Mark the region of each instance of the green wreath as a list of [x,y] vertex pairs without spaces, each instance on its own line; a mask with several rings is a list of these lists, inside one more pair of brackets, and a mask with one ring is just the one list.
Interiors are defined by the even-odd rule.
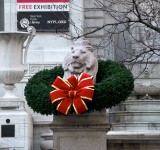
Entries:
[[[98,63],[99,67],[97,75],[97,81],[95,84],[95,89],[94,96],[92,102],[87,103],[88,108],[88,112],[95,110],[99,111],[104,108],[109,108],[118,104],[123,101],[129,96],[132,91],[134,87],[134,80],[131,72],[124,65],[110,60],[106,61],[104,61],[100,60]],[[27,103],[35,112],[48,115],[50,114],[54,114],[54,115],[58,114],[58,111],[56,110],[56,106],[51,103],[50,98],[50,93],[53,89],[51,86],[52,82],[54,81],[57,76],[63,77],[63,68],[60,66],[58,66],[53,69],[49,70],[43,70],[37,73],[29,79],[28,83],[26,84],[25,91],[25,95]]]

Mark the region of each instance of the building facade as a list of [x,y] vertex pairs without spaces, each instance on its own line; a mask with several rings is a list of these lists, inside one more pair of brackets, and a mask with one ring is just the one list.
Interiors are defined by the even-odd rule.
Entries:
[[[85,34],[85,38],[89,40],[94,48],[94,52],[97,57],[101,59],[117,59],[115,53],[116,49],[112,43],[106,43],[107,39],[106,38],[106,30],[105,28],[92,34],[86,34],[86,33],[91,32],[98,27],[102,27],[105,23],[112,22],[112,19],[106,16],[104,12],[95,6],[94,0],[74,0],[66,1],[60,0],[60,5],[56,4],[55,6],[57,11],[61,12],[63,2],[69,2],[67,11],[69,12],[69,27],[68,31],[60,32],[55,30],[47,31],[42,27],[41,31],[37,31],[36,35],[29,47],[27,58],[27,72],[21,82],[16,85],[15,92],[25,103],[25,110],[31,117],[33,121],[32,143],[33,142],[32,150],[40,150],[40,146],[43,141],[44,133],[49,133],[53,132],[49,129],[49,125],[53,120],[53,115],[47,116],[38,114],[34,112],[27,106],[24,95],[24,89],[27,82],[30,77],[40,70],[53,68],[55,66],[61,64],[66,54],[70,51],[74,38],[79,37]],[[135,82],[135,95],[125,103],[123,103],[110,111],[110,121],[112,125],[111,131],[107,133],[106,139],[108,143],[108,149],[111,150],[119,149],[124,150],[146,150],[151,149],[158,150],[159,141],[158,141],[160,133],[159,134],[159,102],[157,98],[152,100],[148,97],[142,97],[145,99],[138,99],[136,95],[141,95],[145,96],[151,93],[154,97],[159,91],[159,70],[159,65],[155,66],[154,63],[149,63],[147,72],[143,72]],[[18,13],[23,12],[30,13],[34,6],[30,4],[36,1],[30,1],[29,5],[25,3],[21,5],[22,0],[0,0],[0,31],[18,31]],[[135,75],[144,69],[145,65],[144,63],[140,64],[137,64],[133,71]],[[44,0],[42,4],[40,0],[36,8],[41,10],[36,12],[45,12],[40,9],[47,9],[42,6],[46,1]],[[24,146],[20,147],[13,146],[8,150],[25,150]],[[0,149],[8,146],[3,144],[3,138],[0,136]],[[4,95],[4,91],[1,84],[0,96]],[[105,0],[99,0],[102,4],[106,4]],[[7,119],[3,114],[2,119],[6,120]],[[51,16],[54,11],[49,11]],[[120,52],[119,55],[124,56]],[[149,140],[151,144],[147,144]],[[5,121],[3,125],[7,124]],[[121,44],[123,48],[123,42]],[[155,117],[158,117],[156,120]]]

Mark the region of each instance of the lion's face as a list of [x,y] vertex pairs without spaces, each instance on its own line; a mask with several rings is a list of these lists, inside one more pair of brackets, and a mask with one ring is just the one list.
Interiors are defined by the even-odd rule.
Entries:
[[70,62],[73,68],[77,69],[80,68],[85,67],[83,66],[87,64],[86,63],[87,57],[90,52],[86,47],[82,45],[82,46],[73,47],[71,50],[71,57],[70,55],[71,59]]
[[89,43],[88,41],[83,39],[80,39],[76,41],[71,49],[71,51],[65,58],[63,63],[64,75],[64,79],[67,79],[70,75],[74,75],[79,76],[82,72],[87,73],[93,75],[95,81],[98,68],[98,63],[96,58],[93,53],[93,48]]

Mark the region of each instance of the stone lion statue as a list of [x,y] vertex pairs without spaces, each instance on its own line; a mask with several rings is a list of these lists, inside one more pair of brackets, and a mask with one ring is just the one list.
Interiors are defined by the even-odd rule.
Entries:
[[98,69],[98,62],[96,58],[93,53],[93,48],[90,44],[89,41],[81,38],[74,42],[73,47],[71,47],[71,51],[64,59],[62,66],[64,70],[64,77],[62,78],[66,79],[72,75],[76,75],[78,77],[82,72],[92,75],[93,77],[94,83],[96,80],[96,76]]

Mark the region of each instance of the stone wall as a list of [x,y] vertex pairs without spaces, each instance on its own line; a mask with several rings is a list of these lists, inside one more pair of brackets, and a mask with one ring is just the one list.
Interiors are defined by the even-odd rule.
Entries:
[[0,3],[0,11],[1,9],[0,18],[0,31],[3,31],[4,29],[4,0],[1,0]]
[[[85,12],[84,16],[85,16],[85,36],[91,43],[94,48],[94,52],[97,57],[97,58],[102,59],[114,59],[114,49],[110,42],[111,42],[109,38],[108,40],[105,34],[106,34],[105,28],[98,30],[98,28],[101,28],[106,22],[110,22],[112,20],[105,15],[103,11],[98,8],[97,7],[95,3],[97,2],[94,0],[84,0],[84,4]],[[100,0],[101,3],[104,4],[105,4],[105,2],[104,0]],[[96,32],[92,33],[92,32],[96,30]],[[91,33],[93,34],[90,34]]]

